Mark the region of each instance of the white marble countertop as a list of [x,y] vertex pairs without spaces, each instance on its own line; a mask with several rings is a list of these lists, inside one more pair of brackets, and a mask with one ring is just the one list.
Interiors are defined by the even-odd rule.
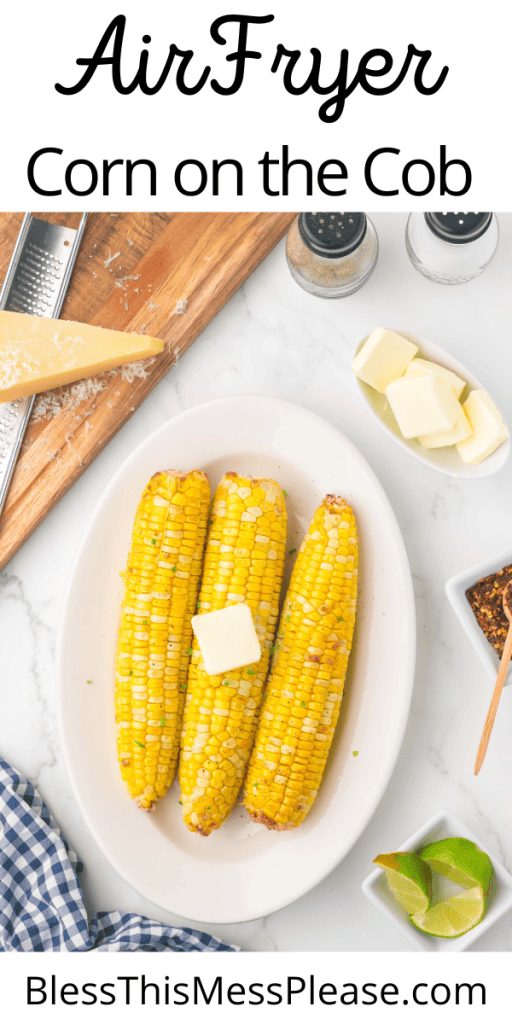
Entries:
[[[511,423],[512,215],[500,215],[501,241],[494,261],[481,277],[463,286],[447,287],[431,283],[412,269],[404,247],[405,214],[374,215],[382,250],[377,267],[363,291],[332,303],[309,296],[290,279],[282,242],[203,333],[0,575],[0,635],[2,698],[0,752],[38,786],[68,839],[85,861],[84,888],[88,909],[129,909],[176,924],[189,923],[161,912],[131,889],[107,862],[80,817],[62,761],[56,723],[54,687],[56,633],[64,592],[77,546],[92,510],[115,469],[148,433],[180,411],[215,398],[236,394],[272,395],[298,403],[325,417],[353,441],[378,475],[390,499],[404,537],[414,581],[418,624],[417,668],[410,718],[396,768],[379,808],[348,856],[319,886],[297,902],[261,921],[213,928],[214,933],[249,950],[410,950],[392,926],[363,897],[360,887],[377,852],[394,848],[443,806],[455,812],[507,868],[512,871],[512,819],[510,791],[512,768],[512,685],[504,691],[485,765],[478,779],[473,778],[473,763],[493,685],[443,595],[446,579],[494,552],[512,548],[512,460],[497,476],[477,481],[451,479],[417,462],[380,430],[361,401],[350,372],[351,355],[356,342],[377,323],[402,328],[446,347],[482,379]],[[471,948],[492,951],[512,949],[512,912],[508,914]]]

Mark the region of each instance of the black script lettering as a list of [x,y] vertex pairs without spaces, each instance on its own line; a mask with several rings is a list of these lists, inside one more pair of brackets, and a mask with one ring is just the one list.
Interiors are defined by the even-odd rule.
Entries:
[[[282,61],[286,61],[283,73],[283,83],[286,91],[293,95],[302,95],[310,89],[316,94],[330,96],[319,108],[319,118],[326,123],[336,122],[342,115],[346,100],[354,91],[358,85],[370,95],[386,95],[396,90],[403,82],[415,56],[420,58],[414,74],[414,83],[417,90],[424,95],[431,95],[440,89],[446,78],[449,68],[445,66],[432,86],[424,86],[423,75],[426,66],[433,53],[429,50],[419,50],[410,43],[401,68],[396,78],[388,84],[372,84],[370,78],[379,78],[390,73],[394,64],[392,56],[386,49],[375,48],[366,52],[360,60],[356,73],[350,82],[348,78],[349,51],[345,48],[341,51],[338,75],[327,85],[320,84],[320,76],[322,57],[321,51],[314,47],[310,49],[311,59],[311,67],[306,77],[300,83],[293,77],[303,53],[299,50],[289,50],[282,44],[278,44],[271,72],[276,73]],[[376,58],[382,58],[382,64],[376,68],[369,65]]]
[[[123,95],[129,95],[139,88],[144,95],[153,95],[159,92],[167,80],[176,58],[180,58],[176,73],[176,84],[179,91],[186,95],[193,95],[199,92],[207,82],[211,69],[208,65],[194,84],[186,84],[185,75],[194,56],[194,50],[182,50],[174,44],[170,46],[167,58],[161,74],[152,86],[147,82],[148,60],[148,50],[142,49],[137,72],[130,83],[124,85],[121,75],[122,50],[127,19],[125,15],[117,15],[111,22],[105,31],[92,57],[88,58],[77,58],[76,64],[87,68],[79,82],[69,88],[57,83],[55,89],[63,95],[75,95],[84,89],[89,83],[98,67],[105,65],[111,65],[113,85],[117,92]],[[113,44],[111,57],[104,55],[112,39]],[[143,43],[151,43],[151,36],[143,35]]]
[[264,24],[274,20],[274,15],[258,16],[228,15],[216,19],[212,24],[210,30],[213,41],[220,45],[226,45],[226,39],[218,30],[227,23],[238,23],[239,27],[237,49],[225,57],[227,62],[236,62],[234,81],[227,87],[221,85],[217,79],[212,79],[211,86],[214,91],[222,95],[231,95],[237,92],[242,85],[245,71],[245,65],[247,58],[260,59],[262,55],[259,51],[247,50],[248,25],[253,24]]

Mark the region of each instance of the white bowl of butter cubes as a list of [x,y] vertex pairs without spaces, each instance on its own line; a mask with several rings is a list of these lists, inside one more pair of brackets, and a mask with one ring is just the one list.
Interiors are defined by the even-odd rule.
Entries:
[[418,339],[407,333],[378,327],[359,343],[351,366],[359,388],[371,412],[383,428],[395,441],[421,461],[452,477],[481,478],[494,474],[502,468],[509,457],[511,444],[508,429],[492,398],[469,370],[441,348],[430,342]]

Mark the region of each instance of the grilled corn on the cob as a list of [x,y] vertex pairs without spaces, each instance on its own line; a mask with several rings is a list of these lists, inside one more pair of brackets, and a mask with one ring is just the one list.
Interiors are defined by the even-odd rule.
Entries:
[[207,543],[198,614],[215,611],[237,602],[245,602],[251,609],[262,652],[259,662],[219,675],[206,675],[198,643],[194,638],[183,724],[179,770],[184,820],[190,830],[205,835],[219,827],[234,805],[243,779],[255,731],[258,711],[261,703],[278,612],[286,542],[286,511],[282,491],[273,480],[246,478],[229,472],[221,481],[215,495]]
[[245,784],[244,803],[251,817],[271,829],[282,830],[297,826],[307,815],[317,794],[337,722],[355,621],[358,549],[355,519],[352,510],[341,498],[329,494],[317,510],[297,556],[284,606],[265,700]]
[[191,642],[191,618],[195,611],[207,525],[210,492],[206,475],[199,471],[188,472],[164,471],[155,474],[145,489],[136,514],[126,573],[116,663],[116,710],[118,755],[123,779],[130,794],[142,809],[151,809],[172,784],[176,769]]

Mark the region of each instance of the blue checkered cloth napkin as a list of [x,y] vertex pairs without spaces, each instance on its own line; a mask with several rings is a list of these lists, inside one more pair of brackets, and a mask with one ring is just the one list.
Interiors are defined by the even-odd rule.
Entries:
[[105,952],[128,951],[237,951],[206,933],[188,928],[175,928],[135,914],[107,911],[98,913],[88,920],[79,879],[84,865],[68,844],[39,794],[29,782],[0,757],[0,951],[98,951]]

